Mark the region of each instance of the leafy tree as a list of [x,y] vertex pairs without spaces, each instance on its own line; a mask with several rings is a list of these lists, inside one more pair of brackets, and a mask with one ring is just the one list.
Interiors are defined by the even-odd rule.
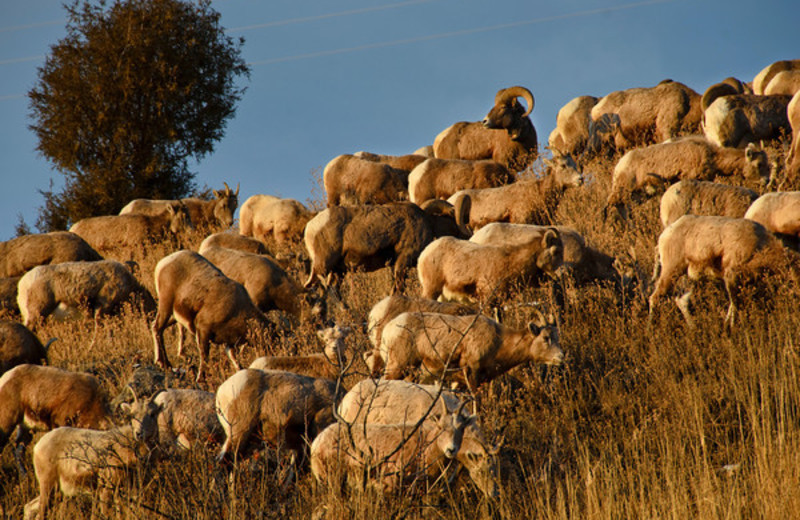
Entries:
[[245,89],[237,87],[234,80],[240,75],[249,76],[249,69],[241,56],[242,39],[235,41],[226,35],[209,0],[115,0],[110,6],[77,0],[67,6],[67,36],[52,46],[43,66],[38,69],[37,83],[28,93],[32,129],[38,138],[37,150],[65,177],[63,189],[41,191],[46,203],[40,209],[37,227],[42,231],[63,229],[80,218],[117,212],[132,198],[178,198],[190,194],[195,187],[188,163],[212,152]]

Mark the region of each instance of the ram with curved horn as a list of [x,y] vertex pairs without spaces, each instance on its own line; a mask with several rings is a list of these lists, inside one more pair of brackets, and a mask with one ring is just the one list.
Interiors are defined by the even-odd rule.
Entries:
[[205,200],[197,197],[185,198],[179,200],[164,200],[136,199],[131,201],[120,211],[120,215],[129,214],[159,215],[167,211],[168,206],[174,207],[180,203],[184,204],[188,210],[192,224],[196,227],[210,227],[221,226],[227,228],[233,224],[235,212],[238,206],[239,184],[234,192],[224,181],[225,190],[212,190],[215,199]]

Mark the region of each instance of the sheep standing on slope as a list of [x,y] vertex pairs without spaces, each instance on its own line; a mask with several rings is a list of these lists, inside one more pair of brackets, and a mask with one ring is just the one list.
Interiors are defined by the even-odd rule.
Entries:
[[409,172],[426,159],[433,156],[416,153],[398,156],[391,155],[376,154],[364,151],[360,151],[353,154],[356,157],[370,161],[384,163],[393,168]]
[[757,222],[782,239],[788,241],[796,250],[800,240],[800,191],[790,191],[786,192],[774,192],[766,193],[755,200],[745,212],[744,218]]
[[260,255],[269,255],[270,253],[264,244],[260,241],[245,235],[239,234],[229,231],[214,233],[206,237],[201,244],[199,250],[205,249],[211,247],[218,247],[240,251]]
[[[515,86],[497,91],[494,105],[482,122],[459,122],[452,125],[437,135],[433,144],[434,157],[446,159],[457,159],[474,160],[491,159],[503,165],[511,172],[521,172],[538,158],[538,140],[536,131],[529,117],[534,107],[534,98],[529,89],[519,86]],[[527,102],[527,110],[518,100],[521,96]]]
[[121,210],[119,214],[134,214],[154,216],[160,215],[167,211],[167,207],[172,207],[176,210],[181,207],[185,207],[188,212],[190,221],[194,227],[203,228],[214,226],[230,227],[234,220],[234,214],[238,205],[239,185],[235,192],[226,183],[223,183],[226,190],[212,190],[215,199],[205,200],[195,197],[176,200],[162,200],[136,199],[132,201]]
[[270,322],[255,306],[242,285],[230,279],[199,254],[186,250],[182,250],[167,256],[159,261],[155,269],[155,285],[158,298],[158,311],[151,328],[154,341],[154,362],[166,370],[170,365],[164,345],[164,329],[175,321],[195,335],[200,354],[200,361],[197,374],[198,382],[203,378],[211,342],[223,344],[227,354],[236,370],[241,369],[233,349],[246,342],[250,327],[270,331]]
[[317,332],[318,338],[323,342],[324,348],[323,352],[309,355],[281,356],[266,356],[255,359],[248,368],[262,370],[280,370],[317,378],[322,378],[336,381],[345,369],[346,360],[344,339],[353,331],[348,327],[341,327],[337,325]]
[[247,199],[240,210],[240,234],[265,242],[269,239],[273,239],[279,244],[292,244],[298,242],[302,239],[306,223],[313,217],[313,213],[297,200],[291,199],[282,199],[270,195],[259,194],[251,196]]
[[410,201],[419,204],[431,199],[446,199],[459,190],[497,187],[514,182],[515,176],[504,166],[497,162],[489,160],[482,160],[474,161],[451,159],[429,158],[412,170],[408,177],[408,192]]
[[323,172],[323,181],[327,199],[327,207],[340,205],[381,204],[408,199],[408,183],[409,171],[394,168],[385,163],[365,159],[352,155],[339,155],[327,163]]
[[780,72],[785,71],[800,70],[800,60],[781,60],[770,64],[760,71],[755,77],[753,81],[753,94],[760,95],[766,94],[765,90],[774,77]]
[[47,361],[47,352],[49,347],[57,338],[51,338],[45,345],[28,329],[23,325],[16,322],[5,320],[0,320],[0,376],[17,365],[26,364],[40,364]]
[[742,218],[754,200],[758,199],[758,195],[755,191],[742,187],[732,186],[709,181],[691,180],[687,179],[678,182],[669,187],[661,198],[660,209],[660,219],[664,228],[665,228],[685,214],[716,216],[725,216],[737,218]]
[[7,278],[21,276],[37,265],[55,264],[74,261],[97,261],[103,259],[81,236],[65,231],[49,233],[25,235],[5,242],[0,242],[0,277]]
[[152,399],[153,404],[159,408],[156,415],[159,442],[162,446],[177,447],[181,449],[190,449],[195,445],[221,444],[224,439],[224,432],[216,414],[214,393],[196,389],[167,389],[157,393]]
[[599,99],[592,96],[580,96],[573,99],[560,109],[557,115],[556,126],[549,137],[548,144],[552,151],[564,155],[576,155],[584,152],[589,141],[592,120],[591,111]]

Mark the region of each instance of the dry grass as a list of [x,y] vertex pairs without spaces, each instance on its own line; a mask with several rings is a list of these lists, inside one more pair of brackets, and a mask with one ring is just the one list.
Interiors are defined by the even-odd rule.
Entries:
[[[800,357],[797,346],[800,327],[797,288],[774,282],[767,292],[769,299],[757,296],[741,312],[740,326],[728,335],[723,332],[724,295],[712,287],[703,292],[696,331],[684,327],[678,312],[666,303],[649,332],[643,300],[619,307],[611,288],[597,286],[571,290],[561,335],[566,363],[556,368],[522,367],[483,388],[482,422],[490,437],[504,428],[506,441],[501,452],[501,497],[488,502],[463,474],[450,488],[441,482],[426,494],[419,485],[385,497],[370,489],[329,489],[317,486],[306,469],[294,483],[284,487],[285,457],[274,454],[236,465],[231,479],[213,462],[214,453],[200,448],[168,460],[161,460],[135,474],[129,487],[120,491],[120,518],[236,519],[241,518],[504,518],[591,519],[640,518],[793,518],[800,509]],[[39,336],[59,336],[51,351],[52,365],[99,374],[111,396],[116,394],[133,371],[133,363],[151,364],[152,342],[145,317],[134,309],[103,322],[95,349],[87,350],[92,330],[90,321],[45,325]],[[650,274],[658,226],[658,200],[649,200],[633,208],[631,226],[617,231],[602,224],[602,213],[614,161],[603,159],[584,165],[594,176],[588,185],[565,195],[557,219],[578,229],[599,249],[622,256],[633,250],[641,271]],[[333,307],[336,319],[344,324],[362,325],[371,306],[387,294],[392,284],[388,270],[348,276],[340,291],[348,307]],[[10,448],[0,453],[0,505],[7,518],[21,518],[23,505],[38,494],[28,450],[28,476],[19,478]],[[244,364],[265,353],[307,353],[320,348],[311,326],[301,322],[287,338],[257,338],[240,356]],[[221,349],[213,349],[205,389],[215,389],[232,371]],[[140,252],[140,277],[151,291],[153,266],[171,248],[156,246]],[[92,500],[55,500],[57,518],[89,516]],[[177,360],[173,348],[167,347],[176,366],[188,369],[173,384],[191,387],[198,354],[190,342],[187,359]],[[541,298],[540,290],[519,290],[508,303],[521,303]],[[369,344],[361,330],[347,341],[358,356]],[[506,313],[508,322],[521,325],[529,316],[521,305]],[[196,247],[201,237],[189,237],[189,247]],[[412,295],[419,290],[415,279],[408,286]],[[174,345],[174,335],[167,336],[168,345]]]

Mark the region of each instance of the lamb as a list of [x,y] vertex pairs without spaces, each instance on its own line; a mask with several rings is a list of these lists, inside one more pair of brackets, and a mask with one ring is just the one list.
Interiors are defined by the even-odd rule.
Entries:
[[[368,378],[356,384],[343,398],[338,408],[338,419],[344,424],[348,424],[351,430],[368,429],[375,425],[414,425],[421,421],[435,421],[436,415],[431,416],[431,412],[444,404],[444,409],[451,414],[461,414],[465,403],[453,393],[442,390],[440,386],[419,384],[400,380],[376,380]],[[481,490],[489,497],[497,497],[497,463],[495,455],[499,451],[500,443],[491,446],[487,443],[475,415],[464,415],[466,425],[456,459],[467,468],[472,479]]]
[[45,345],[27,328],[23,325],[14,321],[0,320],[0,375],[20,364],[40,364],[47,361],[47,350],[57,338],[51,338]]
[[267,255],[261,255],[225,248],[205,245],[200,248],[199,253],[214,265],[227,277],[243,285],[253,303],[262,313],[277,309],[299,318],[301,310],[299,296],[301,291],[298,284],[277,262]]
[[523,224],[537,224],[544,225],[551,224],[562,195],[568,188],[580,186],[584,180],[571,156],[556,156],[551,160],[544,160],[547,169],[541,177],[531,180],[522,180],[506,186],[476,190],[461,190],[452,195],[447,201],[457,207],[464,206],[464,199],[469,199],[468,225],[472,230],[476,230],[491,222],[509,222]]
[[428,158],[408,174],[408,187],[409,199],[416,204],[420,204],[430,199],[446,199],[458,190],[469,189],[492,188],[513,183],[516,177],[509,172],[507,168],[500,163],[490,160],[464,160],[433,158]]
[[787,115],[787,105],[791,99],[791,95],[775,95],[767,96],[736,94],[735,90],[725,85],[713,85],[703,97],[703,131],[706,137],[718,146],[727,147],[742,148],[755,141],[779,138],[783,134],[791,130]]
[[[800,280],[797,254],[783,247],[779,240],[762,225],[752,220],[717,216],[684,215],[664,230],[659,236],[653,277],[655,285],[649,299],[651,321],[657,303],[673,286],[685,272],[692,281],[704,276],[723,281],[728,295],[729,305],[725,321],[726,327],[732,327],[738,305],[739,293],[743,284],[748,280],[764,279],[762,271],[789,272],[796,283]],[[676,301],[688,324],[693,325],[690,308],[692,289]]]
[[735,176],[750,179],[760,178],[763,185],[771,175],[766,151],[759,150],[752,144],[743,150],[719,146],[700,136],[689,136],[629,151],[620,160],[615,167],[612,177],[612,185],[607,200],[607,209],[614,208],[624,216],[626,212],[626,203],[634,194],[651,193],[665,184],[684,179],[712,180],[717,176]]
[[93,494],[94,488],[99,488],[100,511],[103,516],[108,517],[116,493],[125,477],[125,470],[147,456],[149,451],[158,440],[158,430],[155,418],[160,408],[150,401],[127,409],[132,414],[129,424],[104,431],[70,427],[60,427],[44,435],[35,445],[33,451],[33,462],[39,484],[39,496],[25,506],[25,518],[32,517],[35,511],[39,520],[46,518],[53,492],[57,486],[66,497],[82,494]]
[[340,205],[381,204],[408,199],[408,171],[394,168],[385,163],[365,159],[351,155],[339,155],[327,163],[323,172],[323,181],[327,197],[327,207]]
[[193,227],[189,212],[185,206],[180,206],[177,210],[172,206],[167,206],[165,211],[157,215],[127,214],[91,217],[80,220],[71,226],[70,231],[81,237],[94,248],[100,251],[108,251],[120,248],[139,248],[170,235],[175,236],[184,231]]
[[796,250],[800,239],[800,191],[788,191],[786,192],[770,192],[760,196],[749,206],[743,216],[747,219],[757,222],[776,235],[786,243],[792,244]]
[[[445,159],[459,159],[474,160],[491,159],[505,166],[509,171],[516,172],[522,171],[538,158],[538,140],[536,131],[529,117],[534,107],[534,96],[527,88],[516,86],[497,91],[494,105],[482,122],[458,122],[444,130],[436,136],[433,145],[434,157]],[[525,110],[516,98],[523,97],[529,107]]]
[[313,438],[334,420],[332,409],[339,397],[336,383],[327,379],[319,379],[283,371],[246,369],[237,372],[220,385],[216,393],[216,406],[218,418],[227,436],[217,458],[220,462],[230,455],[244,454],[252,449],[256,438],[262,439],[274,448],[285,447],[299,455],[305,443],[304,437]]
[[0,378],[0,426],[0,451],[4,447],[14,429],[18,427],[15,437],[18,459],[25,445],[31,438],[29,430],[47,430],[61,426],[72,426],[84,428],[105,429],[113,427],[111,411],[99,380],[92,375],[73,372],[53,367],[30,364],[21,364],[4,373]]
[[344,340],[353,331],[348,327],[336,326],[317,331],[317,335],[324,345],[323,352],[306,355],[284,356],[266,356],[255,359],[249,367],[250,369],[267,370],[280,370],[316,378],[322,378],[335,381],[343,374],[346,361]]
[[432,155],[420,154],[416,153],[398,156],[377,154],[363,151],[359,151],[352,155],[356,157],[370,161],[384,163],[393,168],[409,172],[422,162],[428,157],[432,157]]
[[593,96],[580,96],[573,99],[561,108],[557,115],[556,125],[548,140],[549,147],[556,153],[564,155],[571,155],[580,154],[585,150],[590,137],[590,130],[592,121],[591,111],[599,99]]
[[260,255],[269,255],[270,252],[262,242],[244,235],[228,231],[214,233],[206,237],[201,244],[199,250],[206,249],[210,247],[219,247],[229,249]]
[[401,379],[408,370],[421,366],[426,378],[448,377],[474,394],[480,385],[501,375],[520,364],[528,362],[538,362],[550,365],[559,365],[563,359],[563,352],[559,345],[557,328],[537,311],[536,317],[523,329],[507,327],[482,315],[462,316],[434,313],[403,313],[388,323],[384,329],[379,351],[386,367],[384,375],[385,379]]
[[441,228],[433,215],[408,202],[381,205],[349,207],[335,206],[322,211],[310,221],[306,227],[304,241],[312,263],[309,277],[305,283],[307,289],[319,280],[327,285],[335,274],[359,267],[369,270],[380,269],[389,262],[394,262],[394,292],[402,292],[405,284],[405,273],[413,264],[422,250],[434,237],[435,229]]
[[38,265],[54,264],[71,261],[95,261],[103,259],[85,240],[76,234],[64,231],[47,233],[24,235],[5,242],[0,242],[0,277],[4,278],[21,276],[30,269]]
[[301,241],[306,223],[313,217],[313,213],[301,203],[293,199],[282,199],[268,195],[256,194],[247,199],[240,210],[240,235],[252,237],[264,242],[269,238],[273,238],[278,244],[292,244]]
[[790,71],[800,69],[800,60],[780,60],[782,61],[777,61],[767,66],[756,75],[753,81],[753,93],[757,95],[762,95],[766,94],[766,89],[772,80],[774,76],[783,71]]
[[208,356],[211,342],[222,344],[233,366],[239,371],[240,367],[233,348],[247,341],[248,333],[252,328],[269,331],[270,323],[266,316],[255,307],[243,286],[227,277],[217,268],[201,255],[187,250],[181,250],[162,258],[157,264],[155,270],[155,286],[158,299],[158,312],[151,326],[154,342],[154,362],[164,369],[171,367],[166,353],[163,336],[165,328],[176,321],[195,335],[200,354],[200,361],[196,378],[198,382],[204,378],[205,361]]
[[552,228],[541,231],[539,240],[532,240],[521,245],[498,246],[482,245],[449,237],[445,237],[435,240],[423,250],[419,257],[417,268],[422,297],[430,299],[444,298],[468,303],[487,302],[503,292],[508,284],[516,280],[528,278],[533,280],[542,275],[553,275],[563,262],[563,246],[558,231]]
[[[564,226],[555,226],[563,244],[563,261],[562,268],[567,270],[577,285],[583,285],[597,281],[608,281],[621,282],[622,277],[615,267],[616,259],[588,245],[584,237],[577,230]],[[483,227],[470,238],[470,242],[478,244],[499,246],[523,244],[532,240],[539,240],[547,228],[534,225],[506,223],[492,223]]]
[[101,315],[115,313],[121,304],[133,298],[139,298],[147,313],[156,307],[149,292],[139,283],[125,264],[112,260],[102,260],[93,262],[66,262],[58,264],[38,266],[32,269],[21,278],[18,285],[18,305],[25,326],[32,327],[43,321],[60,306],[71,308],[88,307],[93,313],[96,326]]
[[223,183],[226,190],[212,190],[214,200],[205,200],[194,197],[177,200],[162,200],[136,199],[130,202],[120,211],[120,215],[127,214],[137,214],[155,216],[163,214],[169,206],[175,209],[183,206],[187,208],[191,223],[194,227],[203,228],[219,225],[227,228],[233,224],[234,216],[238,203],[239,185],[235,192],[226,183]]
[[700,95],[692,89],[681,83],[670,80],[664,80],[655,87],[645,88],[634,88],[613,92],[600,99],[591,110],[590,150],[597,151],[603,146],[621,151],[648,144],[662,142],[672,138],[698,132],[702,115]]
[[726,216],[738,218],[742,218],[752,202],[758,198],[758,194],[754,191],[743,187],[726,185],[710,181],[704,181],[687,179],[678,182],[669,187],[661,198],[660,209],[660,217],[662,225],[665,228],[685,214]]

